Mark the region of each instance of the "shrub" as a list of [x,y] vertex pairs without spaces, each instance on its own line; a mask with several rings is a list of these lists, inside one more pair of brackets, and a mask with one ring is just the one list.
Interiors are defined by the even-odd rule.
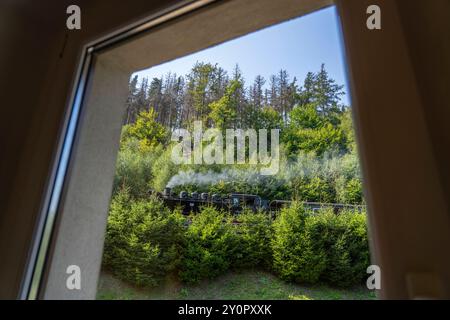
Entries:
[[160,152],[154,162],[152,169],[152,173],[154,177],[151,183],[151,187],[156,190],[162,191],[167,184],[171,177],[174,176],[179,169],[177,165],[173,162],[171,158],[172,150],[172,146],[166,146],[164,151]]
[[347,182],[344,194],[345,196],[345,203],[356,204],[362,203],[363,197],[362,184],[360,179],[352,178]]
[[132,200],[127,190],[122,190],[113,198],[110,208],[104,250],[104,265],[120,278],[140,286],[156,286],[163,280],[168,273],[176,269],[179,263],[180,253],[183,243],[183,225],[184,219],[178,211],[172,212],[168,209],[158,200],[154,198],[147,200]]
[[[313,154],[300,153],[297,157],[285,161],[281,158],[280,169],[276,175],[266,176],[260,174],[259,168],[251,166],[231,169],[224,165],[216,165],[212,171],[211,167],[199,165],[192,166],[184,165],[181,171],[175,172],[181,168],[176,167],[166,172],[177,173],[170,178],[169,184],[177,194],[182,190],[226,194],[237,192],[258,195],[265,199],[271,200],[276,199],[290,200],[294,198],[302,201],[323,202],[336,202],[358,204],[363,203],[363,198],[358,159],[356,153],[341,155],[334,153],[326,153],[321,158]],[[161,175],[165,177],[159,185],[163,186],[168,180],[169,175],[165,173]],[[154,170],[154,174],[157,178],[163,170]],[[167,160],[161,163],[166,164]]]
[[274,223],[274,236],[272,240],[272,245],[274,261],[274,270],[284,279],[297,282],[313,284],[322,281],[335,286],[346,287],[360,283],[366,276],[366,269],[369,264],[369,253],[365,215],[354,211],[343,211],[337,215],[330,209],[325,209],[313,214],[308,214],[297,203],[289,208],[283,209]]
[[143,152],[139,150],[139,142],[135,139],[128,139],[126,144],[122,145],[121,149],[119,152],[116,164],[116,171],[114,179],[114,195],[121,189],[126,188],[133,197],[140,197],[146,194],[150,187],[149,182],[153,180],[154,177],[152,169],[157,158],[161,151],[161,147],[156,147],[150,151]]
[[366,215],[356,212],[347,210],[341,211],[339,215],[333,214],[329,209],[327,212],[320,214],[316,224],[322,227],[314,229],[321,234],[316,234],[317,238],[322,238],[322,246],[327,254],[327,267],[323,275],[323,280],[332,285],[343,287],[347,287],[361,283],[366,276],[366,269],[370,261],[366,222]]
[[295,189],[297,193],[296,195],[299,199],[303,201],[316,202],[320,202],[327,203],[334,202],[335,196],[335,191],[331,183],[322,178],[318,177],[313,177],[310,179],[306,178],[294,179]]
[[284,131],[281,137],[282,141],[286,144],[289,155],[294,155],[300,151],[312,152],[318,155],[323,155],[325,152],[336,148],[345,150],[346,144],[346,137],[339,125],[339,113],[325,117],[320,113],[316,104],[313,103],[300,106],[296,106],[290,113],[290,123]]
[[237,239],[236,243],[236,247],[233,259],[234,261],[233,266],[239,268],[250,268],[263,267],[268,269],[271,268],[272,262],[272,255],[270,241],[272,235],[271,222],[270,216],[266,213],[260,212],[255,213],[250,210],[246,210],[240,214],[237,219],[239,223],[236,227],[236,235]]
[[203,207],[200,213],[192,217],[190,225],[184,228],[186,220],[178,211],[172,212],[154,197],[147,200],[133,200],[127,189],[123,189],[114,197],[111,205],[105,242],[104,265],[110,269],[120,278],[141,286],[155,286],[170,272],[178,270],[182,282],[194,283],[206,278],[213,278],[225,272],[230,268],[255,268],[262,267],[274,270],[283,280],[314,284],[320,281],[336,286],[347,287],[361,282],[366,276],[365,270],[369,263],[369,254],[365,214],[345,210],[336,215],[332,209],[322,209],[314,213],[307,211],[301,203],[294,202],[291,206],[281,210],[273,223],[266,213],[246,210],[235,218],[238,224],[233,224],[230,217],[212,207]]
[[326,267],[326,255],[322,248],[314,242],[313,236],[310,232],[312,219],[308,219],[308,216],[303,206],[298,203],[294,203],[289,207],[281,210],[273,225],[274,231],[274,235],[272,239],[273,261],[273,267],[282,279],[304,283],[308,283],[312,284],[318,282],[319,278]]
[[150,150],[156,146],[162,145],[166,142],[167,138],[167,129],[157,121],[157,114],[152,107],[148,111],[144,110],[140,112],[137,116],[136,123],[124,126],[122,135],[123,141],[132,138],[139,140],[139,147],[141,151],[145,152]]
[[154,189],[160,191],[165,187],[172,176],[177,172],[178,168],[170,159],[172,150],[170,146],[165,148],[160,145],[149,147],[144,151],[141,150],[139,141],[132,137],[126,139],[122,145],[117,158],[113,192],[114,195],[121,189],[128,188],[130,195],[136,198],[142,197],[147,195],[150,189]]
[[195,283],[205,278],[213,278],[223,273],[230,267],[235,246],[236,237],[230,220],[226,218],[222,212],[216,210],[212,207],[203,207],[199,213],[192,217],[192,222],[186,231],[186,244],[184,248],[184,254],[181,267],[180,276],[181,280],[188,283]]

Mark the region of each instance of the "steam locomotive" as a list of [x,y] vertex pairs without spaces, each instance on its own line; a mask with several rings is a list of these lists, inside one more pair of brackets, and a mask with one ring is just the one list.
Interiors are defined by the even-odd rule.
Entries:
[[[230,212],[234,215],[238,214],[246,208],[252,210],[253,212],[260,211],[266,212],[270,214],[274,217],[278,211],[285,206],[289,205],[292,201],[282,200],[266,200],[257,195],[240,193],[231,193],[225,196],[218,194],[214,194],[193,192],[189,194],[187,191],[181,191],[178,195],[173,192],[171,188],[166,187],[162,193],[156,193],[156,196],[161,199],[169,208],[174,209],[177,207],[181,208],[183,214],[186,215],[193,213],[199,212],[201,207],[205,205],[210,205],[218,209]],[[362,212],[365,206],[359,205],[339,204],[331,203],[303,202],[304,206],[314,212],[322,208],[332,208],[336,214],[343,209],[350,209]]]

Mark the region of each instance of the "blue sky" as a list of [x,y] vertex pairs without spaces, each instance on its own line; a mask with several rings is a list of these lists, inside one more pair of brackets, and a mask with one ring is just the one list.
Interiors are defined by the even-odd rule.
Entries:
[[[341,40],[341,36],[335,7],[329,7],[317,12],[276,25],[219,45],[148,69],[137,72],[139,78],[146,77],[150,79],[164,75],[170,72],[180,75],[187,75],[196,61],[216,63],[231,74],[236,63],[238,63],[248,85],[252,83],[257,74],[261,74],[268,81],[270,75],[275,74],[281,69],[287,70],[291,78],[296,77],[301,85],[305,76],[308,71],[317,72],[320,68],[321,63],[325,63],[325,67],[329,74],[337,83],[345,85],[345,89],[347,93],[346,67]],[[343,103],[349,104],[348,95],[343,98]]]

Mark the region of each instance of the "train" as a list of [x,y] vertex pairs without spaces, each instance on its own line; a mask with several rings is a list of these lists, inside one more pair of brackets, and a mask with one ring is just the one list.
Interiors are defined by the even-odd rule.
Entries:
[[[254,212],[261,211],[270,214],[274,217],[284,207],[289,205],[292,202],[288,200],[272,200],[262,199],[259,195],[240,193],[231,193],[224,196],[216,193],[212,194],[204,192],[200,193],[195,191],[190,193],[186,191],[182,191],[177,194],[173,192],[171,188],[166,187],[163,192],[151,192],[164,202],[166,206],[172,209],[179,208],[182,210],[182,214],[187,215],[194,214],[200,211],[201,207],[207,205],[213,206],[217,209],[229,212],[234,215],[241,213],[244,209],[248,209]],[[348,209],[360,212],[365,210],[365,205],[359,205],[332,203],[308,202],[301,202],[305,207],[313,212],[323,208],[331,208],[337,214],[344,209]]]

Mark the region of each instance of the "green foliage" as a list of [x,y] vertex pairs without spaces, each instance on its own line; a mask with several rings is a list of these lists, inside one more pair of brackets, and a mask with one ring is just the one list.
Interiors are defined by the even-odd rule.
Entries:
[[355,154],[347,154],[343,156],[339,156],[335,154],[324,154],[321,158],[311,154],[299,154],[296,159],[292,161],[286,166],[282,167],[281,171],[288,187],[291,192],[291,197],[304,201],[316,202],[360,204],[363,202],[358,159]]
[[236,117],[237,104],[234,96],[237,91],[242,88],[242,83],[236,80],[232,80],[229,84],[226,89],[224,94],[219,100],[215,101],[210,104],[210,110],[209,116],[216,128],[218,128],[222,131],[228,128],[233,128]]
[[[212,181],[208,185],[191,182],[175,186],[175,190],[201,191],[219,193],[241,192],[255,194],[267,199],[290,199],[295,198],[307,201],[362,203],[363,199],[350,110],[339,104],[342,88],[329,77],[323,65],[318,73],[308,73],[302,87],[298,88],[294,81],[290,83],[285,70],[270,79],[270,93],[263,87],[265,80],[258,76],[253,86],[246,88],[240,70],[236,68],[230,80],[225,71],[216,65],[198,62],[194,65],[184,84],[181,80],[175,83],[176,77],[165,80],[153,79],[148,95],[152,96],[145,100],[145,80],[141,84],[141,89],[137,90],[137,79],[133,78],[130,84],[130,105],[142,99],[149,102],[144,106],[154,105],[158,113],[152,109],[140,113],[134,123],[124,126],[113,192],[126,186],[133,196],[143,196],[150,188],[161,191],[180,170],[193,169],[197,172],[211,169],[218,173],[223,173],[230,169],[227,165],[201,166],[177,166],[171,160],[171,145],[166,137],[173,125],[190,128],[192,119],[199,119],[203,121],[205,128],[213,126],[223,129],[228,128],[281,129],[281,157],[287,159],[276,176],[260,176],[258,166],[241,165],[233,168],[248,172],[236,175],[232,179]],[[336,165],[336,170],[316,170],[317,165],[329,161],[324,159],[333,152],[334,162],[343,162]],[[189,119],[178,119],[180,107],[190,108],[186,115]],[[176,90],[186,90],[184,99],[175,99]],[[175,109],[169,112],[162,104],[171,102],[176,104]],[[300,159],[306,156],[315,159],[306,163]],[[351,158],[356,159],[348,169],[346,162]],[[162,93],[171,82],[171,92]],[[135,117],[133,111],[129,116],[131,123]]]
[[165,150],[161,152],[159,156],[156,158],[152,167],[152,173],[154,177],[150,184],[151,188],[155,190],[162,191],[164,187],[165,187],[172,176],[175,175],[179,168],[178,165],[174,164],[171,158],[172,150],[172,146],[168,146]]
[[318,176],[315,176],[311,178],[306,178],[302,177],[298,179],[294,179],[292,184],[296,192],[296,197],[303,201],[313,202],[330,203],[334,202],[335,196],[335,191],[332,184],[328,181]]
[[114,179],[114,195],[121,189],[127,188],[133,197],[139,197],[145,195],[149,188],[149,183],[154,177],[152,170],[153,165],[160,151],[161,147],[157,147],[151,152],[144,152],[140,151],[139,142],[134,138],[129,138],[126,144],[123,144],[121,149],[118,154],[116,165],[116,171]]
[[270,129],[278,129],[283,130],[284,126],[283,120],[279,112],[277,112],[273,107],[268,106],[258,109],[251,115],[252,119],[251,124],[248,126],[256,130],[261,129],[267,129],[270,134]]
[[272,259],[270,241],[272,233],[271,228],[271,220],[266,213],[254,213],[250,211],[245,211],[236,218],[237,224],[233,224],[231,218],[212,207],[204,207],[199,214],[192,217],[192,222],[186,231],[186,243],[180,275],[183,282],[194,283],[205,278],[213,278],[223,273],[230,268],[258,268],[262,267],[270,269]]
[[[311,154],[299,153],[296,158],[286,159],[281,159],[279,172],[275,175],[265,176],[261,175],[258,168],[248,166],[241,169],[229,169],[224,166],[217,166],[213,172],[209,166],[202,166],[192,167],[185,171],[178,171],[176,178],[182,176],[172,190],[178,194],[181,190],[216,193],[225,195],[234,192],[238,192],[258,195],[265,199],[272,200],[276,199],[285,200],[297,199],[303,201],[316,202],[362,204],[363,198],[358,159],[356,153],[351,153],[341,156],[334,153],[330,154],[326,153],[321,157]],[[208,179],[207,183],[196,177],[206,172],[208,176],[215,176],[217,179]]]
[[228,170],[224,169],[210,175],[227,175],[226,180],[219,176],[215,181],[206,184],[195,180],[196,174],[202,174],[192,170],[179,172],[178,175],[187,176],[183,182],[173,187],[173,192],[178,193],[183,190],[190,192],[196,191],[201,192],[217,193],[224,195],[235,192],[239,192],[249,194],[256,194],[265,199],[290,199],[290,186],[286,184],[284,178],[279,176],[266,176],[260,175],[258,168],[250,168],[245,170]]
[[305,209],[299,202],[295,202],[290,206],[281,210],[274,221],[265,213],[246,210],[235,218],[235,223],[225,214],[211,207],[203,207],[200,213],[191,217],[191,222],[186,228],[184,219],[178,211],[172,212],[157,199],[141,200],[132,199],[126,190],[121,190],[114,198],[111,205],[104,250],[104,265],[122,279],[140,286],[154,286],[160,283],[168,273],[178,270],[181,281],[195,283],[203,279],[210,279],[222,274],[231,268],[239,269],[262,268],[275,271],[283,280],[312,284],[323,282],[336,286],[347,287],[360,283],[366,275],[365,271],[369,263],[369,254],[365,214],[349,211],[342,211],[337,215],[330,210],[321,210],[313,214]]
[[270,243],[271,233],[271,221],[267,214],[245,211],[237,217],[238,224],[233,224],[231,218],[212,207],[204,207],[199,214],[192,217],[192,222],[186,231],[186,239],[180,276],[183,282],[194,283],[206,278],[210,279],[218,276],[230,268],[258,268],[263,267],[269,269],[271,265],[272,257]]
[[335,286],[348,287],[353,285],[360,284],[367,275],[365,271],[370,262],[365,214],[361,214],[348,210],[343,210],[337,216],[330,208],[322,211],[316,215],[310,217],[311,223],[310,231],[317,244],[326,252],[326,269],[323,273],[321,278],[325,282]]
[[170,146],[164,149],[162,145],[157,145],[146,151],[142,150],[140,143],[136,138],[127,138],[121,146],[116,163],[116,171],[114,179],[114,183],[113,194],[115,194],[120,190],[126,188],[133,197],[145,197],[150,189],[162,191],[172,176],[176,174],[179,168],[171,160],[172,147]]
[[363,201],[363,193],[361,180],[356,178],[351,178],[348,180],[346,180],[341,177],[336,183],[336,189],[338,193],[337,196],[337,200],[342,203],[355,204],[361,204]]
[[[187,82],[175,76],[167,79],[153,79],[149,89],[145,80],[137,90],[137,78],[133,78],[130,87],[131,96],[127,103],[126,124],[123,128],[114,184],[114,196],[111,206],[105,245],[104,264],[121,278],[141,286],[156,286],[168,273],[177,271],[182,281],[193,283],[205,278],[213,278],[232,268],[265,268],[273,270],[285,280],[307,283],[327,282],[339,286],[349,286],[363,279],[369,259],[365,215],[347,212],[336,215],[326,210],[313,215],[296,202],[281,211],[273,223],[265,213],[244,212],[235,218],[238,223],[232,223],[231,218],[211,207],[206,207],[193,217],[189,227],[184,226],[186,220],[177,212],[172,212],[156,199],[146,199],[149,189],[161,190],[170,182],[174,192],[182,190],[225,194],[236,192],[256,194],[267,200],[279,199],[318,202],[364,203],[356,147],[350,111],[339,104],[342,88],[329,78],[323,65],[318,73],[308,73],[302,87],[298,88],[295,81],[289,82],[286,70],[270,78],[270,90],[263,90],[264,79],[259,76],[247,91],[238,66],[230,80],[223,69],[209,63],[197,63],[186,78]],[[213,126],[222,130],[229,128],[281,129],[281,157],[280,170],[276,175],[264,176],[260,174],[259,167],[246,164],[230,168],[225,165],[176,165],[171,161],[172,145],[167,138],[174,127],[191,129],[192,120],[202,120],[205,129]],[[220,178],[209,179],[209,171]],[[206,174],[196,180],[195,174]],[[149,105],[156,107],[145,111]]]
[[304,105],[313,103],[317,106],[317,110],[321,115],[333,117],[340,109],[338,104],[341,96],[345,94],[343,90],[343,85],[339,85],[335,83],[335,80],[329,77],[324,65],[324,64],[321,65],[321,69],[318,73],[309,72],[306,76],[303,87],[301,89],[297,94],[297,99],[300,105]]
[[285,144],[289,155],[296,154],[300,151],[307,152],[313,152],[320,156],[326,152],[335,149],[339,150],[345,148],[345,137],[339,126],[335,125],[327,118],[322,117],[317,110],[315,105],[310,104],[303,106],[298,106],[293,109],[290,115],[292,120],[282,136],[282,140]]
[[183,227],[184,219],[178,211],[172,212],[163,206],[161,202],[153,198],[146,200],[132,200],[127,190],[121,190],[114,198],[111,203],[105,240],[103,264],[120,278],[140,286],[157,286],[167,274],[175,270],[179,263],[183,241]]
[[[304,85],[297,95],[298,105],[294,107],[290,113],[290,122],[282,136],[282,140],[286,145],[289,155],[297,154],[300,151],[309,153],[312,152],[320,156],[326,152],[332,150],[346,151],[353,148],[354,141],[349,112],[343,107],[339,105],[340,96],[344,94],[342,90],[343,86],[337,85],[334,80],[329,77],[323,65],[318,73],[308,73],[304,81]],[[344,121],[344,127],[340,123]]]
[[214,278],[226,271],[230,266],[236,239],[234,231],[230,220],[225,217],[224,213],[218,211],[211,207],[204,207],[201,212],[192,217],[192,222],[186,232],[186,245],[185,245],[180,274],[181,280],[188,283],[195,283],[205,278]]
[[136,122],[134,124],[125,126],[123,129],[123,138],[125,141],[130,138],[134,138],[138,140],[140,148],[143,152],[150,151],[154,147],[165,143],[167,138],[167,133],[165,127],[157,121],[157,115],[153,108],[151,108],[147,111],[141,111],[138,115]]
[[261,212],[253,212],[250,210],[245,210],[236,218],[239,223],[236,227],[236,234],[237,238],[233,266],[237,268],[252,268],[263,267],[269,269],[271,268],[272,256],[270,241],[272,234],[271,218],[267,213]]
[[291,127],[301,128],[316,129],[322,127],[325,121],[324,121],[323,117],[319,116],[315,105],[311,104],[306,104],[308,105],[303,105],[295,108],[291,111],[290,116],[290,123]]
[[272,240],[273,260],[273,267],[280,277],[289,281],[295,281],[301,283],[317,283],[322,273],[326,267],[326,253],[314,241],[313,235],[309,233],[310,221],[303,207],[300,203],[295,203],[288,208],[283,208],[279,214],[273,225],[274,231],[274,235]]
[[306,128],[307,129],[300,129],[295,132],[293,137],[291,141],[294,141],[289,145],[293,145],[293,150],[302,150],[308,152],[314,152],[319,155],[321,155],[325,152],[339,146],[342,142],[343,137],[341,132],[339,128],[334,128],[330,123],[326,123],[325,125],[315,130]]
[[360,283],[366,275],[365,271],[369,263],[369,255],[365,215],[360,213],[344,211],[337,215],[330,210],[326,210],[313,214],[307,212],[298,203],[294,203],[291,207],[283,209],[273,224],[274,234],[272,241],[273,259],[274,269],[283,279],[296,282],[313,284],[322,281],[339,286],[350,286]]
[[352,118],[351,111],[349,108],[342,113],[340,121],[340,127],[344,135],[346,142],[345,141],[346,149],[349,151],[354,153],[357,151],[356,146],[355,135]]
[[189,113],[193,116],[184,123],[189,126],[193,120],[200,120],[205,123],[208,117],[210,110],[209,106],[211,102],[220,99],[224,92],[223,88],[225,87],[227,83],[226,74],[224,70],[216,65],[211,64],[209,63],[197,62],[192,68],[190,72],[186,77],[186,88],[185,95],[182,100],[186,101],[186,108],[190,108]]

